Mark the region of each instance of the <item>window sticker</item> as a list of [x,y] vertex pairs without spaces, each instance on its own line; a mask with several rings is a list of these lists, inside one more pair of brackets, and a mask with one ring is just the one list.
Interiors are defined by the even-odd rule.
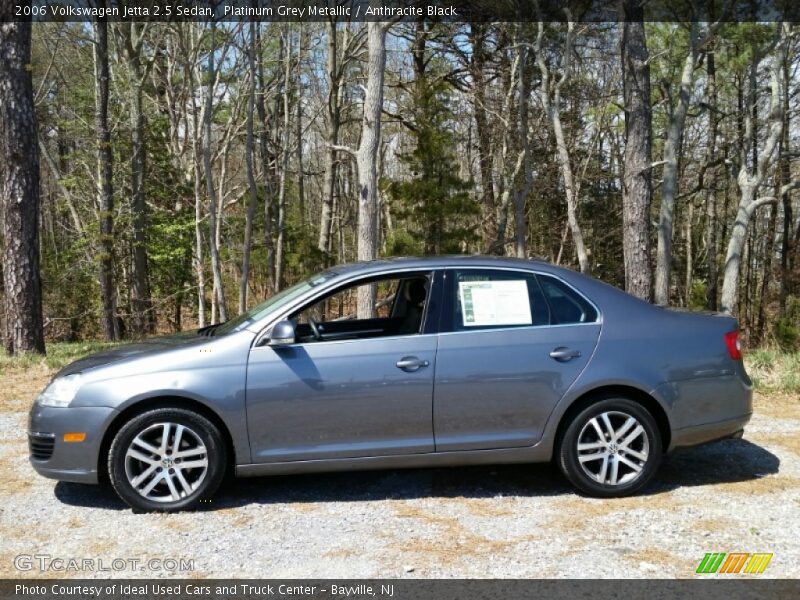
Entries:
[[468,327],[502,325],[531,325],[532,321],[527,284],[526,280],[501,280],[497,281],[459,281],[459,292],[461,303],[464,326]]

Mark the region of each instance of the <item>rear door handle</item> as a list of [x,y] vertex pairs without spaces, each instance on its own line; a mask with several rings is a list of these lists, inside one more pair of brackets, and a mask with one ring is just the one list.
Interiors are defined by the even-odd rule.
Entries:
[[430,363],[428,360],[423,360],[413,356],[406,356],[396,362],[396,367],[407,372],[412,372],[416,371],[422,367],[428,367]]
[[581,356],[580,350],[576,350],[565,347],[557,347],[550,352],[549,356],[555,360],[561,362],[566,362],[573,359]]

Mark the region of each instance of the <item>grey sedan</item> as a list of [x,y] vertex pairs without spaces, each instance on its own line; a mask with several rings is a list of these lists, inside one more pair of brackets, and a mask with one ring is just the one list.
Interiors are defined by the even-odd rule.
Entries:
[[741,435],[752,411],[752,387],[742,362],[736,320],[726,316],[673,311],[648,304],[597,280],[542,262],[486,256],[382,260],[336,267],[289,287],[236,319],[195,331],[121,347],[76,361],[58,373],[32,406],[29,422],[31,463],[42,476],[88,484],[108,479],[121,498],[136,510],[176,511],[191,508],[215,493],[227,471],[241,477],[302,472],[555,461],[568,480],[583,493],[607,498],[635,493],[653,478],[663,454],[676,448]]

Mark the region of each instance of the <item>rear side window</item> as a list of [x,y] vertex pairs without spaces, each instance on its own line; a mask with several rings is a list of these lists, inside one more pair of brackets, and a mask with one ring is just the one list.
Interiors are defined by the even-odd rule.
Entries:
[[544,325],[550,324],[550,316],[548,306],[534,275],[510,271],[480,270],[450,271],[450,305],[449,316],[451,321],[450,326],[442,329],[461,331]]
[[568,324],[596,322],[598,317],[597,311],[590,303],[564,283],[555,278],[539,274],[538,278],[550,309],[552,324]]

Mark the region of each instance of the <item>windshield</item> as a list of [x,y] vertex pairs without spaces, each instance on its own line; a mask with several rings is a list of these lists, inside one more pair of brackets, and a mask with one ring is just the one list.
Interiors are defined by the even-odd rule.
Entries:
[[241,328],[243,324],[247,324],[258,321],[274,310],[298,297],[307,291],[333,278],[337,274],[331,271],[327,271],[313,276],[279,292],[246,312],[223,323],[216,328],[213,335],[222,335]]

